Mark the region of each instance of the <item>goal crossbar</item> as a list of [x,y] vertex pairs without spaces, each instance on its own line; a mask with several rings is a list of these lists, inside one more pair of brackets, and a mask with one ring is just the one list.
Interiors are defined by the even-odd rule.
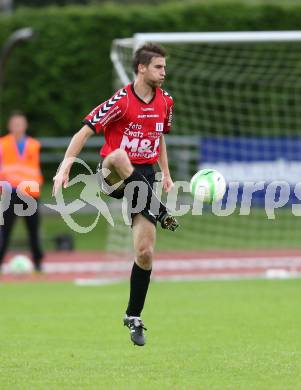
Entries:
[[115,39],[112,44],[111,53],[111,60],[118,76],[122,83],[127,84],[131,81],[123,66],[122,62],[119,57],[118,47],[122,47],[130,49],[134,51],[141,45],[146,42],[154,42],[166,44],[187,43],[212,43],[216,44],[239,43],[261,43],[301,41],[301,30],[290,31],[270,31],[248,32],[206,32],[162,33],[137,33],[131,38]]
[[134,46],[138,46],[143,42],[149,41],[153,42],[172,43],[217,43],[262,42],[301,41],[301,31],[261,31],[259,32],[210,32],[206,33],[202,32],[180,33],[136,33],[133,38]]

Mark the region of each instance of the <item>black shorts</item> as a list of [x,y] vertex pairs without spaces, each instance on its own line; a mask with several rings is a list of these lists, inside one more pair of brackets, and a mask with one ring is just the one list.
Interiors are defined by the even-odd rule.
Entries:
[[[97,178],[102,192],[107,195],[113,198],[117,199],[121,199],[124,197],[124,193],[125,187],[123,183],[118,187],[112,191],[111,186],[106,180],[102,173],[101,168],[102,170],[102,164],[103,160],[101,160],[97,167],[97,174],[98,172]],[[132,164],[134,168],[146,178],[152,188],[154,188],[154,184],[156,181],[155,177],[155,173],[153,165],[147,164]],[[149,214],[146,207],[146,210],[142,210],[141,212],[137,213],[130,214],[133,220],[134,216],[140,213],[146,217],[146,218],[156,226],[157,220],[154,216]],[[138,197],[138,188],[136,188],[133,195],[132,207],[135,207]],[[147,204],[150,204],[151,200],[148,197]]]

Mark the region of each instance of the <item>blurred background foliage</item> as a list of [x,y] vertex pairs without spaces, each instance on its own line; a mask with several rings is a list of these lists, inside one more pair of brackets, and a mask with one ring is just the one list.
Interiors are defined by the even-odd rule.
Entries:
[[[50,5],[56,5],[63,6],[72,4],[89,5],[93,5],[98,4],[102,5],[106,3],[114,3],[122,5],[133,4],[141,4],[141,3],[153,5],[162,4],[161,0],[101,0],[14,0],[13,2],[15,7],[22,6],[42,7]],[[244,4],[275,4],[289,6],[298,4],[300,0],[287,0],[284,2],[281,0],[238,0],[239,3]],[[183,3],[187,4],[190,3],[209,4],[214,2],[217,3],[229,3],[229,0],[187,0],[183,1],[175,0],[164,0],[165,3]]]
[[[271,4],[257,4],[231,3],[224,1],[220,3],[191,1],[181,2],[168,1],[157,6],[141,4],[129,4],[125,2],[88,5],[49,6],[41,8],[29,7],[21,7],[21,0],[15,2],[16,9],[12,14],[0,14],[0,47],[14,30],[24,27],[31,26],[36,32],[35,39],[15,49],[5,68],[5,81],[3,87],[1,128],[5,126],[6,119],[10,111],[16,108],[23,110],[29,117],[33,134],[41,136],[53,136],[72,135],[81,125],[81,119],[95,106],[111,96],[112,91],[112,66],[109,55],[112,40],[116,38],[129,37],[138,32],[234,31],[285,30],[297,30],[301,28],[301,5],[284,6]],[[26,5],[39,2],[26,0]],[[67,4],[68,0],[56,2],[60,4]]]

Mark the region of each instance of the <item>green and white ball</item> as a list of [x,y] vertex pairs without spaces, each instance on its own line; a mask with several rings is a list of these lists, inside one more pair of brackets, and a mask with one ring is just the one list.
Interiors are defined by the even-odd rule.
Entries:
[[215,170],[211,169],[204,169],[197,172],[192,178],[190,182],[190,190],[192,194],[195,198],[204,202],[210,203],[218,201],[222,199],[226,191],[226,183],[224,178],[222,174]]
[[21,254],[17,254],[19,255],[16,255],[10,260],[9,265],[9,269],[10,273],[17,275],[30,274],[33,270],[33,265],[31,261],[27,256]]

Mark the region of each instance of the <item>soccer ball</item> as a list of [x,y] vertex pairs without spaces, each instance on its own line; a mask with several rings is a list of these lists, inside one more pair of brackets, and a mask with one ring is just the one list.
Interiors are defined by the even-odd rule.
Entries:
[[224,178],[222,174],[215,170],[211,169],[204,169],[197,172],[192,178],[190,182],[190,191],[196,199],[206,202],[210,203],[218,201],[222,199],[226,191],[226,183]]
[[9,265],[9,269],[10,273],[17,275],[21,275],[28,274],[32,273],[33,269],[33,265],[31,261],[27,256],[21,254],[17,254],[19,255],[16,255],[10,260]]

